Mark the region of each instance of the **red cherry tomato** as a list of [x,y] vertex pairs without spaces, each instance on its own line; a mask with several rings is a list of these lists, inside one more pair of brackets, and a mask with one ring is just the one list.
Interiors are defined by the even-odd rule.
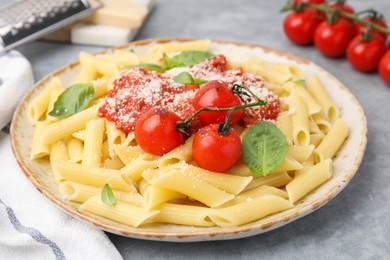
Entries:
[[315,32],[314,39],[315,45],[320,52],[326,56],[333,57],[338,57],[344,54],[347,48],[349,43],[353,36],[353,25],[348,20],[337,17],[335,24],[330,24],[324,21],[318,26]]
[[201,168],[212,171],[220,172],[224,172],[233,166],[238,160],[241,154],[241,141],[239,136],[236,131],[231,127],[230,130],[227,134],[220,134],[218,131],[219,124],[211,124],[198,130],[193,141],[192,151],[194,160]]
[[151,109],[147,112],[140,116],[136,123],[135,128],[135,139],[142,149],[149,153],[158,155],[162,155],[170,151],[180,145],[184,143],[184,138],[182,133],[178,131],[175,127],[176,122],[181,119],[174,113],[164,108],[157,107]]
[[358,35],[351,41],[348,47],[347,52],[347,57],[350,62],[357,70],[365,72],[369,72],[374,71],[378,68],[379,62],[382,57],[386,51],[385,43],[380,36],[374,36],[369,40],[364,40],[362,36]]
[[379,72],[382,78],[385,82],[386,84],[390,85],[390,51],[389,49],[381,59],[379,65]]
[[[240,99],[231,91],[226,83],[220,80],[211,80],[206,83],[199,89],[194,98],[193,103],[194,108],[197,110],[204,107],[214,107],[223,108],[241,105]],[[223,123],[228,112],[226,111],[203,111],[196,117],[201,121],[203,125],[206,125],[216,123]],[[231,124],[237,123],[242,116],[244,111],[243,109],[239,109],[234,111],[230,118]]]
[[294,43],[300,45],[307,45],[313,43],[314,33],[317,27],[322,21],[322,19],[318,12],[314,10],[309,8],[305,8],[300,12],[292,12],[286,16],[285,20],[283,25],[284,31],[288,38]]
[[[384,20],[383,18],[377,19],[375,20],[374,18],[370,17],[364,17],[364,20],[369,21],[375,24],[385,28],[388,28],[387,24]],[[367,26],[361,23],[357,22],[354,29],[355,31],[355,35],[358,35],[365,32],[366,27]],[[378,30],[374,29],[372,29],[371,33],[379,35],[386,41],[387,37],[387,34],[385,33],[379,32]]]

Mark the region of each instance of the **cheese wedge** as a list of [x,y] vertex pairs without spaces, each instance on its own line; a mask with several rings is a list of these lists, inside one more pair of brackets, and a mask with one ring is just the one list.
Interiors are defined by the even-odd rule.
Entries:
[[148,13],[148,8],[146,5],[135,2],[137,1],[114,0],[104,0],[104,6],[96,11],[95,13],[85,19],[85,21],[97,24],[101,24],[114,26],[128,28],[136,28],[141,26],[144,20]]

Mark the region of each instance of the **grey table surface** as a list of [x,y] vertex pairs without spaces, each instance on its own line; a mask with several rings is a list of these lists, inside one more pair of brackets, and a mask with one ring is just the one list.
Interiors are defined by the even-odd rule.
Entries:
[[[377,73],[365,74],[355,71],[345,58],[337,59],[324,58],[314,47],[301,47],[291,44],[284,35],[282,28],[284,15],[278,12],[285,0],[266,1],[262,0],[181,0],[157,0],[156,7],[136,38],[141,39],[163,37],[194,37],[229,40],[265,45],[288,51],[306,58],[325,68],[345,84],[361,103],[367,115],[369,128],[368,144],[362,164],[353,180],[338,196],[314,213],[271,232],[239,240],[202,242],[182,244],[131,239],[111,234],[107,234],[125,259],[259,259],[390,259],[390,115],[390,88],[383,83]],[[28,44],[18,49],[29,59],[33,67],[34,77],[38,80],[53,70],[77,58],[80,51],[96,52],[102,49],[97,47],[51,43],[38,41]],[[358,11],[371,7],[381,10],[390,22],[390,0],[349,1]]]

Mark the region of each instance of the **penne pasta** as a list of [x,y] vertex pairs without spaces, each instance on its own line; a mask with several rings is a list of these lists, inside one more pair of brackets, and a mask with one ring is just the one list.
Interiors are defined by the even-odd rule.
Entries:
[[105,204],[101,201],[100,196],[94,196],[86,201],[80,206],[80,210],[89,212],[130,226],[135,227],[151,222],[155,216],[160,212],[156,210],[152,211],[148,211],[140,207],[138,207],[126,202],[120,201],[114,206],[110,206]]
[[275,195],[264,195],[266,196],[261,196],[249,201],[246,201],[226,208],[220,209],[215,209],[210,212],[209,216],[212,221],[217,225],[223,227],[232,227],[242,225],[264,217],[293,207],[293,205],[287,200]]
[[51,79],[51,80],[41,93],[38,94],[31,102],[28,107],[28,117],[32,125],[34,125],[38,122],[48,109],[50,101],[50,98],[52,91],[62,90],[63,88],[62,83],[60,79],[56,77],[55,77]]
[[349,132],[346,124],[343,120],[339,118],[335,122],[330,130],[327,134],[322,141],[314,151],[314,156],[315,162],[320,162],[326,160],[324,159],[332,158],[336,153],[343,143],[348,136]]
[[291,203],[294,203],[316,188],[327,180],[331,178],[332,174],[332,159],[326,159],[320,163],[315,165],[298,176],[286,185],[286,190],[290,199]]
[[328,94],[326,92],[320,80],[317,76],[314,76],[309,79],[308,86],[308,90],[309,92],[313,97],[320,105],[326,117],[330,122],[334,122],[339,116],[339,110],[330,98]]

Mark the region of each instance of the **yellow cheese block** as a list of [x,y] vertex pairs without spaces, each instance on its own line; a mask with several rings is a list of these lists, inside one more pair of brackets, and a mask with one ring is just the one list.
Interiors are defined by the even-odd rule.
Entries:
[[136,28],[141,26],[148,12],[147,5],[140,4],[127,0],[104,0],[104,6],[96,11],[95,13],[85,19],[87,21],[92,23],[99,24],[109,25],[128,28]]

